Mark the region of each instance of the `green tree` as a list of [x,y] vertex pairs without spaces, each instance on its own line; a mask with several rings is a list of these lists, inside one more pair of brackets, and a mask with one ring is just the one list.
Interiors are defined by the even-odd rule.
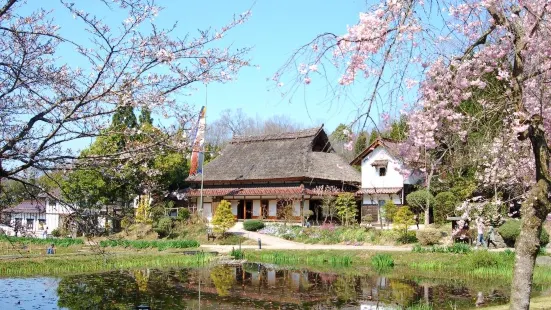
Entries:
[[407,206],[403,206],[403,207],[398,208],[394,217],[393,227],[404,235],[408,234],[407,233],[408,227],[414,224],[415,224],[414,215]]
[[[428,191],[424,189],[410,193],[406,197],[407,204],[411,207],[413,211],[417,213],[424,212],[425,214],[425,218],[427,218],[431,208],[434,204],[434,196]],[[424,223],[427,224],[429,223]]]
[[139,117],[139,122],[140,126],[144,126],[145,124],[150,125],[154,124],[153,123],[153,120],[151,116],[151,112],[148,107],[144,107],[143,109],[142,107],[141,113]]
[[338,196],[335,202],[335,206],[337,213],[341,220],[341,223],[345,226],[351,225],[355,218],[357,214],[357,208],[355,199],[354,194],[350,193],[342,193],[338,195]]
[[407,120],[406,116],[402,115],[399,120],[397,120],[391,123],[390,128],[386,134],[385,133],[385,137],[394,141],[404,141],[407,137],[408,131]]
[[231,207],[231,203],[226,200],[222,200],[217,207],[214,215],[212,221],[214,228],[215,232],[223,234],[230,228],[235,224],[235,218],[232,212]]
[[388,220],[388,221],[393,222],[393,219],[397,211],[397,207],[392,200],[389,200],[385,202],[385,203],[382,207],[383,216]]
[[379,136],[379,134],[377,130],[376,129],[372,129],[369,137],[368,145],[370,145],[374,142],[376,141]]
[[355,155],[358,155],[359,154],[367,148],[367,133],[365,132],[361,132],[358,137],[355,143],[354,147],[354,151]]
[[447,217],[454,214],[455,208],[458,201],[456,197],[452,192],[447,191],[445,192],[441,192],[436,195],[434,199],[435,203],[433,207],[434,221],[437,223],[442,224],[447,222]]
[[349,137],[350,136],[346,133],[351,133],[350,129],[347,125],[340,123],[335,130],[331,133],[330,138],[336,141],[343,142],[344,142],[348,141]]
[[138,123],[132,106],[119,106],[113,115],[112,120],[112,126],[116,128],[138,128]]

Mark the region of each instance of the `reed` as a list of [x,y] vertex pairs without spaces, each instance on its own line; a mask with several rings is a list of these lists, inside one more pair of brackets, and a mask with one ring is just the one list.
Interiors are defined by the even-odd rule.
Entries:
[[156,255],[97,255],[75,256],[63,256],[22,260],[10,260],[0,261],[0,277],[25,276],[48,275],[59,275],[81,273],[105,271],[146,267],[151,268],[176,267],[183,267],[202,266],[215,260],[216,256],[205,253],[199,253],[195,255],[172,254]]
[[372,257],[371,258],[371,265],[377,270],[387,270],[393,268],[395,264],[394,260],[390,254],[377,254]]
[[113,239],[108,240],[104,240],[99,243],[101,247],[119,247],[139,249],[156,248],[160,251],[171,248],[195,248],[200,246],[199,242],[192,240],[154,240],[150,241],[146,240],[135,240]]
[[250,261],[267,262],[282,265],[296,264],[313,265],[321,265],[326,264],[334,266],[351,266],[353,262],[352,256],[348,255],[340,255],[336,253],[319,253],[308,255],[301,255],[292,251],[286,252],[279,252],[263,252],[259,253],[255,252],[245,252],[245,258]]

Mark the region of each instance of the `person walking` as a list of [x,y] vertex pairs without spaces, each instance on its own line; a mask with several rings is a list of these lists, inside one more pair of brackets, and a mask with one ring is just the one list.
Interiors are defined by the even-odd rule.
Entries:
[[414,215],[414,219],[416,224],[417,230],[419,230],[419,216],[417,213]]
[[49,227],[45,227],[45,229],[43,231],[43,239],[46,239],[47,238],[48,228]]
[[497,244],[495,242],[495,230],[493,226],[491,225],[490,225],[488,233],[487,244],[487,248],[489,248],[490,244],[490,243],[496,248],[497,248]]
[[478,234],[476,246],[478,246],[480,243],[480,246],[484,246],[484,234],[485,226],[482,218],[480,216],[477,220],[477,232]]

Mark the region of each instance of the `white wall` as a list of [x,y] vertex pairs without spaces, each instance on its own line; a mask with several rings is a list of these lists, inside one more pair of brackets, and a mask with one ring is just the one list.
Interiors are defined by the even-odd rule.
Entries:
[[[362,188],[371,188],[394,187],[403,187],[404,179],[398,170],[402,167],[402,163],[398,160],[394,158],[389,153],[384,147],[380,146],[362,160],[361,168]],[[386,168],[386,176],[380,176],[378,167],[371,166],[375,160],[388,160],[388,164]]]
[[268,216],[277,216],[277,200],[269,200],[269,212]]
[[235,200],[233,200],[232,202],[231,200],[232,213],[237,216],[238,212],[237,208],[238,206],[239,201]]
[[261,210],[261,201],[259,200],[253,200],[253,205],[252,216],[260,216]]
[[301,215],[300,206],[300,201],[295,200],[294,202],[293,200],[293,216],[299,216]]

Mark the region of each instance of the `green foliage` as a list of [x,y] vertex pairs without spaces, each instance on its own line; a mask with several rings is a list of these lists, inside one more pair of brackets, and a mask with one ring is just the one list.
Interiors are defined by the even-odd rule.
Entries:
[[390,254],[377,254],[373,256],[372,256],[370,262],[371,260],[371,264],[375,269],[379,270],[393,268],[394,266],[394,260]]
[[24,237],[2,236],[0,240],[4,238],[11,243],[31,244],[44,245],[49,245],[53,244],[59,247],[66,247],[74,245],[80,245],[84,244],[83,239],[69,238],[49,238],[43,239],[28,237]]
[[157,248],[160,251],[171,248],[195,248],[201,246],[198,242],[194,240],[155,240],[151,241],[145,240],[128,240],[120,239],[116,240],[115,239],[111,240],[103,240],[98,244],[102,247],[119,247],[139,249]]
[[365,132],[361,132],[358,137],[355,143],[354,148],[354,154],[357,155],[359,154],[367,148],[367,133]]
[[394,217],[394,221],[393,225],[395,229],[400,231],[405,234],[407,231],[409,226],[415,224],[414,215],[407,206],[403,206],[403,207],[398,208]]
[[112,126],[116,128],[138,128],[138,123],[132,106],[119,106],[113,115],[112,120]]
[[[505,243],[510,247],[514,247],[517,239],[520,234],[521,226],[521,221],[515,220],[508,220],[501,226],[498,229],[499,234],[501,235]],[[540,246],[544,246],[549,243],[549,235],[545,229],[542,229],[540,236]]]
[[141,195],[139,196],[138,205],[136,211],[135,219],[137,223],[145,223],[147,224],[152,223],[151,215],[151,211],[150,196],[148,195]]
[[172,218],[168,217],[164,217],[160,219],[153,225],[153,230],[158,233],[159,237],[163,238],[168,236],[171,235],[173,227],[173,223]]
[[351,225],[353,222],[357,214],[357,208],[355,199],[354,194],[350,193],[342,193],[338,195],[338,196],[335,202],[335,206],[337,213],[341,220],[341,223],[345,226]]
[[382,207],[382,216],[386,219],[392,222],[396,213],[398,209],[398,208],[395,203],[391,200],[387,200],[383,206]]
[[143,109],[142,107],[141,113],[139,117],[139,122],[140,126],[144,126],[145,124],[150,125],[152,125],[153,121],[152,117],[151,116],[151,112],[149,108],[145,107]]
[[390,126],[390,130],[386,133],[385,132],[384,137],[390,139],[394,141],[404,141],[407,137],[408,133],[407,118],[405,115],[401,116],[399,120],[392,122]]
[[435,223],[443,224],[447,222],[447,216],[450,216],[454,214],[456,205],[458,201],[455,195],[451,192],[440,192],[434,197],[435,204],[433,208],[434,219]]
[[415,245],[412,249],[412,253],[445,253],[462,254],[466,254],[472,252],[472,248],[468,244],[462,243],[454,243],[453,245],[447,246],[440,246],[422,247],[419,245]]
[[416,232],[416,236],[420,244],[424,246],[430,245],[434,245],[439,243],[442,235],[440,231],[435,229],[431,229],[429,228],[427,229],[419,230]]
[[340,123],[335,130],[331,133],[330,138],[337,141],[343,142],[348,141],[349,137],[349,136],[345,134],[346,131],[351,132],[350,128],[347,125]]
[[215,232],[223,234],[230,228],[235,224],[235,218],[232,212],[231,207],[231,202],[224,200],[222,200],[217,207],[214,215],[212,221],[214,228]]
[[51,231],[51,235],[54,237],[61,237],[62,233],[61,235],[61,232],[59,228],[57,228]]
[[374,142],[376,141],[379,136],[379,134],[377,130],[373,129],[370,134],[369,138],[368,145],[370,145]]
[[408,205],[412,208],[412,210],[418,211],[418,212],[426,210],[427,206],[427,205],[434,206],[435,201],[433,196],[429,191],[422,189],[424,190],[419,190],[411,193],[406,196],[406,200]]
[[230,253],[230,256],[235,259],[237,260],[244,259],[245,255],[243,250],[239,249],[235,249],[233,247]]
[[178,210],[178,219],[182,221],[186,221],[189,220],[191,215],[189,209],[185,208],[181,208],[179,209]]
[[473,192],[477,189],[477,185],[474,179],[468,178],[463,178],[456,180],[456,181],[454,185],[450,190],[454,195],[458,201],[463,201],[467,199],[472,196]]
[[243,224],[244,229],[248,231],[257,231],[265,227],[265,223],[260,220],[245,220]]

